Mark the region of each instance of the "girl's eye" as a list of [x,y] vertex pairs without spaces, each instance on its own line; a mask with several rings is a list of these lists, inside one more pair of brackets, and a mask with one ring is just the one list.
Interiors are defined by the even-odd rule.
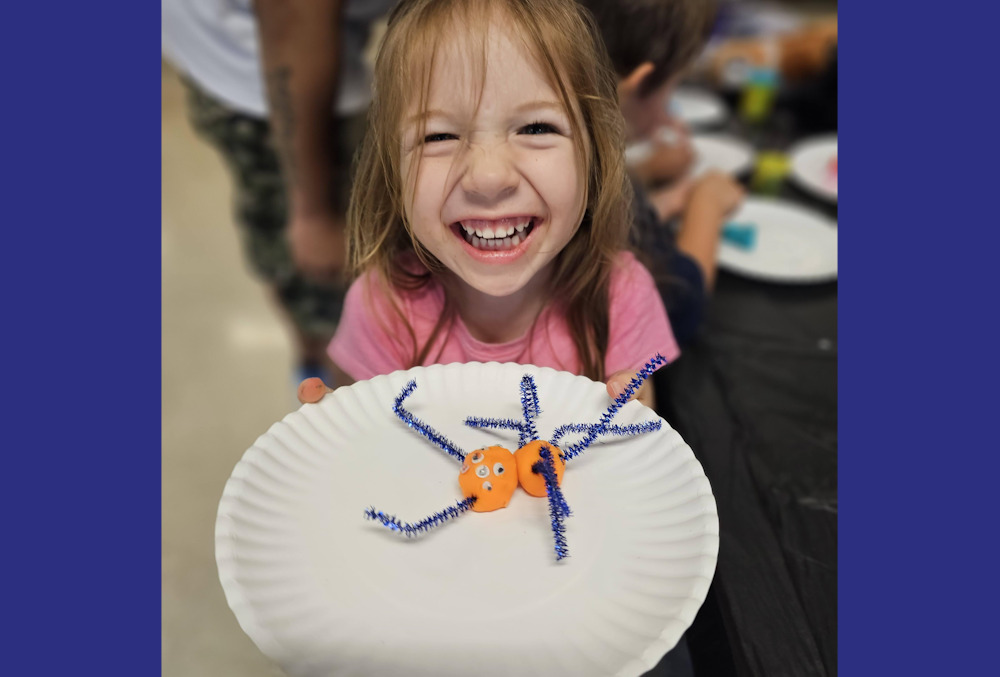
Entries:
[[424,137],[424,143],[432,143],[450,140],[457,139],[457,136],[449,133],[433,133],[435,134],[430,134]]
[[536,122],[522,127],[519,131],[520,134],[532,135],[547,134],[554,134],[559,133],[558,129],[554,126],[548,123]]

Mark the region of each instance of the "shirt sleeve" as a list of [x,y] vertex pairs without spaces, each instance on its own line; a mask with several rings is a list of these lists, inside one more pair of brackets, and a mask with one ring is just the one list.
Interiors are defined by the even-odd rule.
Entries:
[[659,352],[668,362],[673,362],[680,354],[663,302],[651,274],[631,253],[625,252],[618,259],[609,290],[610,311],[609,316],[609,342],[605,366],[608,375],[624,370],[636,371]]
[[374,282],[372,274],[366,274],[353,283],[346,294],[341,318],[335,334],[328,347],[328,355],[336,365],[355,380],[365,380],[383,374],[406,368],[407,362],[402,345],[396,337],[406,334],[399,319],[395,317],[390,302]]

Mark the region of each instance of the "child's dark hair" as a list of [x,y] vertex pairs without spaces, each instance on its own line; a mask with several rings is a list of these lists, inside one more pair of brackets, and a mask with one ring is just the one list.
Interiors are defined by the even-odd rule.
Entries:
[[654,71],[643,81],[638,93],[642,97],[654,91],[692,62],[705,44],[715,23],[718,7],[717,0],[577,0],[593,13],[615,70],[620,78],[625,77],[646,61],[654,65]]

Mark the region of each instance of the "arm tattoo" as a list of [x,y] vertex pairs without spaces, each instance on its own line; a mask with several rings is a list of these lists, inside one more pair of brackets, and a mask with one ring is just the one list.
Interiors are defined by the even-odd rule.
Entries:
[[296,120],[290,93],[290,84],[291,68],[287,66],[279,66],[270,72],[267,77],[267,88],[270,96],[271,110],[271,123],[277,148],[284,161],[287,185],[297,185],[298,171],[293,142],[296,126]]

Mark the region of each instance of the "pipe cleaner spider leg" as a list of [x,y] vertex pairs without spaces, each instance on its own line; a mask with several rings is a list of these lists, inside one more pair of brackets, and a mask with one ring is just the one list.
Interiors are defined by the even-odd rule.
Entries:
[[596,425],[587,426],[588,432],[584,439],[577,443],[568,447],[564,452],[564,457],[567,462],[588,448],[599,435],[607,434],[613,427],[625,432],[616,433],[632,435],[659,429],[660,425],[659,421],[646,424],[640,424],[629,426],[610,426],[610,422],[620,409],[633,395],[658,366],[665,364],[667,360],[657,353],[652,359],[647,362],[605,412]]
[[393,407],[393,412],[408,426],[413,430],[426,438],[443,450],[460,461],[464,461],[466,456],[456,445],[443,435],[415,417],[402,406],[403,401],[416,389],[416,380],[411,380],[396,398]]
[[510,451],[500,446],[485,447],[466,454],[447,438],[417,418],[403,407],[403,402],[416,389],[416,380],[410,380],[394,401],[393,412],[409,427],[461,462],[462,466],[458,478],[465,499],[414,524],[399,521],[395,516],[377,509],[373,506],[365,510],[365,518],[381,523],[386,528],[409,537],[414,537],[451,519],[470,509],[477,512],[487,512],[506,507],[518,485],[516,465],[516,460]]
[[499,429],[516,430],[519,435],[519,447],[523,447],[528,443],[540,439],[534,422],[541,412],[538,399],[537,388],[532,375],[525,374],[522,378],[520,384],[523,422],[519,422],[512,419],[503,419],[468,416],[465,422],[470,427]]
[[[623,427],[616,425],[612,425],[606,426],[603,432],[604,435],[633,436],[655,431],[661,428],[661,421],[650,421]],[[567,424],[556,428],[550,442],[554,445],[558,446],[563,436],[567,434],[576,432],[589,433],[598,424]]]
[[570,516],[571,513],[559,486],[551,450],[543,447],[539,452],[541,459],[534,464],[531,469],[533,473],[542,475],[545,482],[549,505],[550,522],[554,538],[554,547],[557,561],[562,560],[569,555],[568,548],[565,537],[564,517]]
[[464,513],[474,505],[477,500],[476,495],[457,502],[454,506],[450,506],[439,512],[433,514],[427,518],[414,524],[399,521],[394,515],[390,515],[378,510],[373,506],[365,510],[364,514],[367,519],[379,522],[391,531],[403,534],[408,538],[412,538]]
[[525,420],[524,429],[521,434],[519,441],[519,446],[522,447],[529,442],[537,440],[539,437],[535,425],[535,420],[541,413],[535,381],[531,375],[526,374],[522,378],[520,385],[523,416]]

